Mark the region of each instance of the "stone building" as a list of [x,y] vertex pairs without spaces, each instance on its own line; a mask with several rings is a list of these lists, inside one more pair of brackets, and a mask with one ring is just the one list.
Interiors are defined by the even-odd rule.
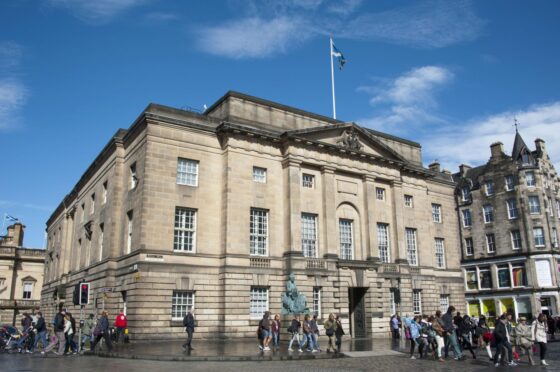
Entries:
[[7,227],[7,235],[0,237],[0,324],[19,324],[18,314],[28,311],[30,312],[35,308],[39,307],[41,298],[41,289],[43,282],[45,251],[42,249],[37,249],[23,248],[24,227],[21,223],[17,222]]
[[535,139],[536,150],[531,151],[517,131],[511,156],[505,154],[502,143],[495,143],[490,146],[491,154],[489,161],[484,165],[474,168],[464,165],[459,166],[460,172],[453,175],[458,185],[456,194],[462,239],[462,265],[465,277],[465,294],[469,313],[473,316],[483,314],[492,318],[506,311],[514,312],[516,318],[522,315],[528,317],[540,312],[558,315],[558,287],[559,283],[558,262],[560,255],[557,232],[559,227],[560,209],[560,181],[546,150],[544,140]]
[[[401,313],[431,313],[452,303],[463,309],[465,304],[454,194],[455,187],[450,173],[441,171],[436,163],[429,169],[422,166],[420,144],[312,113],[235,92],[229,92],[201,114],[150,103],[128,130],[118,130],[47,222],[48,250],[42,305],[54,311],[57,302],[70,299],[74,284],[84,281],[92,283],[91,303],[84,308],[88,313],[105,308],[114,316],[119,307],[127,310],[131,339],[183,337],[182,319],[188,305],[194,306],[198,323],[196,337],[254,337],[256,324],[266,309],[279,314],[287,277],[294,272],[298,289],[306,295],[309,309],[324,318],[332,312],[341,314],[347,333],[355,337],[388,335],[388,317],[400,309]],[[397,288],[403,303],[395,304],[394,295]]]

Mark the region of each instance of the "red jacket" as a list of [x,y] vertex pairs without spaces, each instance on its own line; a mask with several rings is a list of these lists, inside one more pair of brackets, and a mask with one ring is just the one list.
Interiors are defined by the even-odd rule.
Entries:
[[115,326],[118,328],[127,328],[127,319],[125,315],[122,312],[116,317],[115,322]]

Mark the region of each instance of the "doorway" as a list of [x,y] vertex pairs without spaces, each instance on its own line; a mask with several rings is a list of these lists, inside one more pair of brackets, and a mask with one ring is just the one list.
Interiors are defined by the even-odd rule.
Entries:
[[350,323],[350,328],[352,337],[357,338],[363,338],[367,336],[366,322],[365,299],[368,288],[366,287],[352,287],[348,289],[349,291],[349,301]]

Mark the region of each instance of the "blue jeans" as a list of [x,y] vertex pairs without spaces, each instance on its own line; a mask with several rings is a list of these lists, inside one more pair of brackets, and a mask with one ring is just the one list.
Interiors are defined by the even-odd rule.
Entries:
[[274,347],[279,347],[279,339],[280,333],[278,332],[272,332],[272,342]]
[[455,359],[460,358],[463,356],[461,350],[459,346],[455,332],[454,331],[448,334],[449,345],[452,347],[454,354]]
[[307,341],[307,349],[308,351],[312,351],[314,349],[314,345],[312,333],[310,332],[311,333],[304,334],[304,336]]
[[305,346],[305,338],[302,336],[301,339],[299,333],[295,332],[297,333],[292,333],[292,337],[289,344],[288,349],[291,349],[294,340],[297,340],[299,349],[302,349],[303,346]]
[[318,341],[318,334],[312,333],[312,340],[314,345],[317,350],[321,350],[320,349]]
[[43,330],[45,331],[38,332],[36,336],[34,344],[32,348],[32,350],[36,348],[39,342],[40,340],[41,342],[44,350],[48,345],[48,341],[47,336],[48,331],[47,330]]

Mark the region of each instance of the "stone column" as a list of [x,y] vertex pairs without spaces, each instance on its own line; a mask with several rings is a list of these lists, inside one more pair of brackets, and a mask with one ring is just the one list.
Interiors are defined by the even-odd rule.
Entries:
[[335,167],[325,166],[322,169],[323,187],[322,191],[323,203],[323,211],[322,220],[323,218],[322,231],[323,241],[325,242],[326,252],[324,252],[323,256],[330,257],[338,257],[338,243],[337,230],[336,207],[335,203],[336,191],[334,175]]
[[[393,199],[393,215],[392,242],[395,248],[391,251],[396,253],[394,262],[404,264],[408,263],[405,240],[404,211],[404,206],[402,186],[402,181],[398,180],[392,180],[391,183]],[[417,249],[419,251],[418,246]]]
[[286,221],[285,240],[288,245],[287,250],[289,252],[301,252],[301,206],[300,193],[301,189],[300,170],[301,161],[288,158],[289,159],[284,160],[283,165],[285,172],[286,187],[285,212]]
[[377,233],[374,214],[375,208],[375,177],[371,175],[363,175],[364,200],[365,210],[364,226],[366,230],[366,240],[365,244],[367,248],[365,257],[370,261],[379,261],[380,257],[379,256],[378,248],[376,243]]

